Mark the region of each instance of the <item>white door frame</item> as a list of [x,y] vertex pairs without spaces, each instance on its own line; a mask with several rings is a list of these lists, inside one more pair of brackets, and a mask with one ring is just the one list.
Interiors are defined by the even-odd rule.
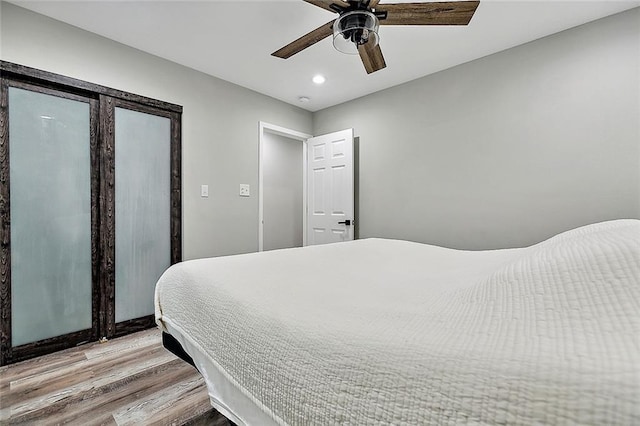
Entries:
[[258,150],[259,158],[259,180],[258,195],[259,201],[258,246],[258,251],[263,251],[264,235],[264,204],[263,181],[263,146],[265,133],[274,134],[302,142],[303,146],[303,155],[301,160],[303,164],[303,246],[307,246],[307,160],[307,140],[313,136],[311,135],[261,121],[259,123],[259,146]]

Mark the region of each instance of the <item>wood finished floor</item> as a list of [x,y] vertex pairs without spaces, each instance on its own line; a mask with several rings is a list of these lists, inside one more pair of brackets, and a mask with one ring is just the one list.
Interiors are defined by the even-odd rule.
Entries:
[[31,360],[0,368],[0,424],[47,425],[179,425],[200,426],[207,425],[226,426],[230,424],[225,418],[211,408],[203,379],[193,367],[179,359],[162,347],[160,330],[152,329],[104,343],[93,343]]

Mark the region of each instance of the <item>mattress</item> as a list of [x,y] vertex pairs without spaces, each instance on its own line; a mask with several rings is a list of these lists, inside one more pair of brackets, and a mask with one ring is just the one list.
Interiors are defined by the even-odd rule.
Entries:
[[212,405],[237,424],[259,425],[396,424],[640,424],[640,220],[618,220],[591,225],[566,232],[531,247],[488,251],[463,251],[398,240],[373,239],[184,262],[170,267],[156,285],[156,319],[162,329],[178,339],[205,378]]

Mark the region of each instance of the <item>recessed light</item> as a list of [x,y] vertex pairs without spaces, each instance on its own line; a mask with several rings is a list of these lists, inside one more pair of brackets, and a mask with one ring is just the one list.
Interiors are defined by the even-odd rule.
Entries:
[[319,75],[317,75],[313,77],[313,81],[314,83],[319,85],[325,83],[326,79],[324,76],[317,74]]
[[299,102],[304,103],[306,103],[310,101],[310,98],[306,96],[301,96],[298,98]]

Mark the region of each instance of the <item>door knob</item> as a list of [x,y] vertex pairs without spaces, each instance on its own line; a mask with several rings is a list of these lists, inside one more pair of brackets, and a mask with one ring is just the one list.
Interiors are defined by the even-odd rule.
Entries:
[[347,226],[350,226],[351,224],[351,220],[347,220],[343,221],[337,223],[339,224],[343,224]]

